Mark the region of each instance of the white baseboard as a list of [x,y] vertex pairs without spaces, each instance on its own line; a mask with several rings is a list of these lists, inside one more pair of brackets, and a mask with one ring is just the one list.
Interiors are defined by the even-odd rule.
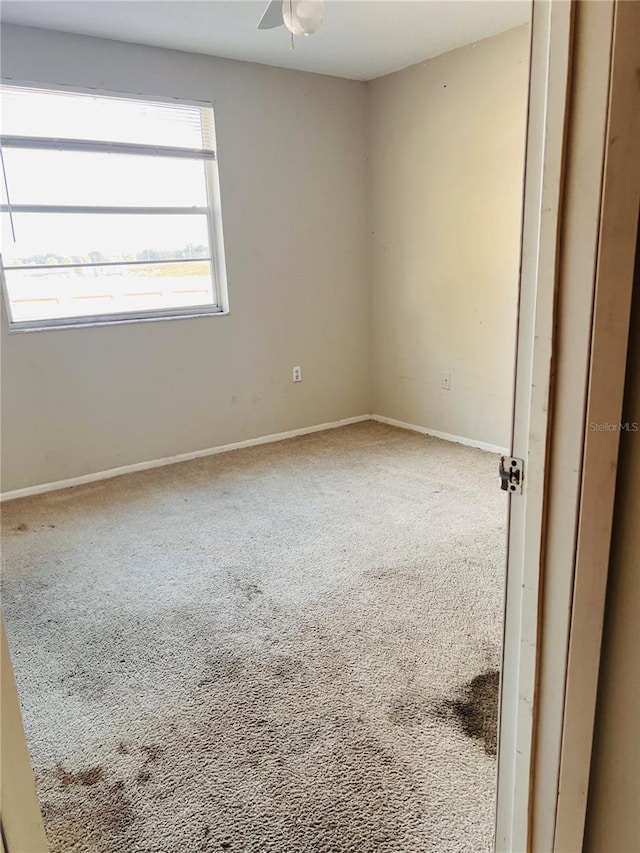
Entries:
[[469,438],[446,433],[379,415],[372,414],[371,419],[378,422],[413,431],[447,441],[464,445],[480,449],[500,455],[508,455],[510,451],[506,448]]
[[67,479],[14,490],[0,494],[0,502],[8,501],[104,480],[123,475],[196,459],[240,449],[276,442],[295,437],[371,420],[424,434],[441,439],[503,455],[508,455],[508,449],[487,443],[434,430],[378,415],[367,414],[336,421],[265,436],[168,457],[145,461]]
[[14,490],[0,494],[0,501],[2,502],[49,492],[108,479],[122,475],[156,468],[240,449],[276,442],[295,437],[366,421],[371,419],[370,413],[336,421],[265,436],[168,457],[141,462],[54,482],[47,483]]

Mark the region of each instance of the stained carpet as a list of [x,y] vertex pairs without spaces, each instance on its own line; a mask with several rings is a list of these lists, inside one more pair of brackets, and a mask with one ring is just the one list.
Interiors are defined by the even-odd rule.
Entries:
[[39,794],[52,851],[121,851],[125,853],[432,853],[490,850],[494,806],[495,726],[503,585],[505,500],[496,483],[496,458],[490,454],[374,423],[366,423],[7,503],[3,508],[3,605]]

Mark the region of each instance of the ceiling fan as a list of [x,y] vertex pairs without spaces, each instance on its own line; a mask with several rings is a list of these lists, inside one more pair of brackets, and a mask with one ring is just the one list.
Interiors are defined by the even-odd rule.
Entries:
[[258,29],[271,29],[284,25],[293,36],[307,36],[316,32],[322,24],[324,16],[324,0],[271,0],[265,10],[258,24]]

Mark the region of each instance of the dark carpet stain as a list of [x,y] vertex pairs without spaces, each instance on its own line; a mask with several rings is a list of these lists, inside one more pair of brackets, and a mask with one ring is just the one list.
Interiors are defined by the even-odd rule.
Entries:
[[65,770],[62,765],[58,765],[55,772],[55,776],[63,787],[67,787],[76,784],[91,786],[95,785],[102,780],[104,773],[103,768],[98,766],[82,770],[75,773]]
[[278,657],[268,663],[274,676],[279,679],[290,682],[304,675],[305,671],[303,661],[292,657]]
[[262,595],[262,589],[258,585],[253,583],[250,583],[243,586],[243,591],[248,600],[252,600],[256,597]]
[[243,677],[245,666],[245,660],[243,656],[225,649],[219,649],[217,653],[206,657],[203,669],[203,676],[198,683],[198,687],[202,687],[213,685],[222,680],[231,682]]
[[109,673],[100,671],[98,667],[87,664],[82,651],[78,653],[80,658],[75,664],[72,669],[60,676],[60,685],[68,697],[79,696],[95,701],[103,700],[108,694],[111,688],[109,681]]
[[25,532],[29,530],[29,526],[26,523],[22,522],[20,523],[14,527],[14,531],[19,532]]
[[108,784],[102,768],[92,768],[72,773],[58,766],[51,774],[66,788],[75,785],[73,796],[65,798],[44,796],[41,800],[41,807],[50,838],[51,848],[54,853],[65,853],[71,849],[79,851],[110,850],[128,850],[132,849],[127,839],[129,831],[136,819],[134,808],[127,794],[124,780]]
[[[150,803],[158,797],[176,814],[170,818],[181,833],[181,850],[208,853],[226,849],[254,853],[325,853],[351,850],[360,853],[398,853],[417,844],[429,806],[424,797],[424,782],[399,751],[378,736],[377,725],[345,699],[341,690],[327,691],[328,683],[335,687],[336,667],[340,668],[339,639],[317,639],[315,647],[296,640],[272,645],[266,637],[264,645],[249,647],[229,641],[203,655],[201,671],[193,673],[193,695],[174,717],[158,721],[159,729],[114,738],[110,760],[106,759],[104,777],[63,771],[68,788],[48,791],[45,779],[39,782],[46,808],[45,820],[55,853],[151,852],[153,825],[145,822]],[[411,728],[427,717],[428,703],[418,691],[401,690],[387,708],[388,721]],[[206,804],[198,820],[189,810],[194,789]],[[95,779],[94,787],[83,787],[82,780]],[[318,704],[318,692],[329,700]]]
[[107,793],[106,801],[103,806],[101,814],[102,821],[108,826],[112,832],[121,832],[130,826],[135,820],[135,815],[130,801],[125,793],[125,785],[123,781],[118,781],[109,787]]
[[153,744],[151,745],[143,745],[141,748],[147,757],[145,763],[154,762],[158,760],[161,756],[163,751],[161,747],[157,745]]
[[497,752],[497,731],[499,680],[499,670],[489,670],[474,677],[471,681],[464,685],[459,698],[443,702],[445,711],[442,716],[453,714],[463,731],[468,737],[481,740],[488,755],[495,756]]
[[422,697],[408,693],[395,697],[389,704],[386,714],[389,721],[395,725],[404,726],[408,726],[419,725],[431,715],[431,705],[425,701]]

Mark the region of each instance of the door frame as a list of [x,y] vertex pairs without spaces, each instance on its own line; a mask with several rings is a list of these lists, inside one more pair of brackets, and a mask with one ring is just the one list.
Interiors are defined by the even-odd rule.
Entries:
[[[629,36],[640,13],[640,4],[609,0],[593,3],[570,0],[535,0],[533,7],[530,81],[512,454],[524,460],[524,495],[510,497],[508,556],[497,785],[496,850],[523,853],[532,849],[563,852],[581,849],[591,748],[618,444],[615,432],[604,445],[588,433],[589,420],[619,421],[629,320],[628,309],[636,238],[625,224],[640,192],[640,182],[625,181],[639,128],[622,120],[633,99],[630,72],[638,48]],[[47,846],[24,734],[5,632],[2,624],[2,835],[7,853],[45,853]],[[599,369],[603,358],[613,359],[613,375]],[[579,458],[565,461],[572,448]]]
[[620,429],[592,429],[592,425],[619,425],[622,420],[631,316],[640,209],[640,4],[618,0],[614,8],[612,54],[598,250],[597,254],[584,433],[584,448],[568,653],[554,846],[554,851],[582,850],[587,803],[608,571],[611,545],[620,439]]
[[[525,460],[524,495],[510,498],[505,630],[500,709],[496,850],[517,853],[539,850],[575,853],[582,850],[615,488],[619,433],[591,431],[590,423],[619,423],[621,418],[640,189],[640,99],[636,77],[640,61],[640,4],[613,0],[597,2],[535,1],[533,14],[531,85],[528,136],[512,455]],[[539,77],[547,79],[544,103]]]
[[0,818],[1,822],[0,841],[0,853],[46,853],[48,848],[21,716],[18,694],[11,663],[3,618],[0,623],[0,754],[2,769],[0,776]]
[[563,0],[535,0],[532,10],[529,100],[525,162],[523,217],[511,455],[524,461],[524,485],[522,494],[509,497],[503,643],[500,692],[495,847],[501,853],[523,853],[529,849],[529,819],[533,774],[537,672],[540,585],[547,505],[547,473],[552,413],[554,321],[558,276],[558,240],[561,222],[570,72],[573,54],[574,4]]

